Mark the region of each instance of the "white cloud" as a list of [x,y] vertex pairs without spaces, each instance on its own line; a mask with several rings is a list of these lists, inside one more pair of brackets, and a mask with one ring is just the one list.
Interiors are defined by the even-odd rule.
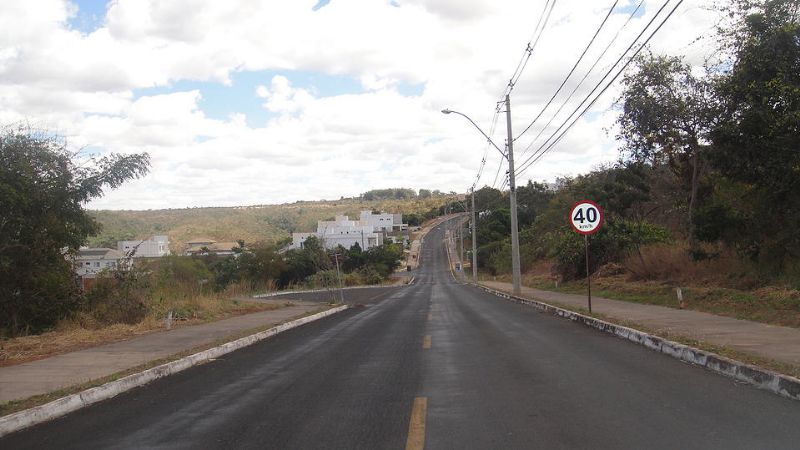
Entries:
[[[463,118],[439,114],[446,106],[468,114],[488,132],[495,105],[530,37],[545,1],[479,0],[412,0],[402,1],[336,0],[314,12],[315,0],[289,1],[113,0],[99,29],[88,33],[69,29],[68,20],[76,15],[76,6],[64,0],[0,3],[0,122],[26,120],[64,133],[73,145],[118,152],[149,151],[153,161],[152,173],[91,204],[98,208],[145,208],[268,203],[355,195],[368,189],[400,186],[462,191],[471,183],[487,144]],[[577,0],[559,0],[550,23],[512,95],[513,131],[520,133],[546,103],[588,41],[609,6]],[[619,90],[613,87],[592,109],[591,120],[584,118],[538,163],[526,171],[519,184],[531,177],[540,180],[581,172],[617,156],[616,144],[606,131],[616,114],[608,108]],[[182,80],[231,84],[231,74],[245,70],[278,72],[252,89],[253,100],[262,102],[269,121],[249,126],[243,109],[220,121],[203,110],[203,87],[180,90],[171,86]],[[701,64],[708,54],[709,38],[691,43],[713,25],[714,14],[704,9],[711,1],[687,1],[651,44],[656,51],[686,54],[693,64]],[[294,72],[342,75],[358,81],[363,91],[338,96],[292,82]],[[596,70],[600,74],[661,5],[647,0],[645,16],[633,19]],[[577,72],[581,74],[627,18],[624,14],[614,14]],[[541,143],[570,113],[600,76],[592,76],[542,134]],[[551,109],[515,145],[522,163],[529,154],[522,153],[555,111]],[[482,183],[492,184],[500,156],[491,148]],[[424,85],[421,96],[404,96],[400,92],[404,84]],[[492,137],[502,146],[506,131],[502,116]],[[145,87],[160,87],[161,94],[138,96],[133,93]],[[554,105],[576,85],[572,79]]]

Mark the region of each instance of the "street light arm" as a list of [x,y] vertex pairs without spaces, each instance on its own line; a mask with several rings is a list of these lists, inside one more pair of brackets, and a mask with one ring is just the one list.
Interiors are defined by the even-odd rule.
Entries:
[[488,135],[468,116],[460,112],[448,109],[445,109],[441,111],[444,114],[449,114],[454,113],[463,117],[467,119],[487,140],[494,148],[498,150],[503,157],[507,159],[506,153],[498,147]]

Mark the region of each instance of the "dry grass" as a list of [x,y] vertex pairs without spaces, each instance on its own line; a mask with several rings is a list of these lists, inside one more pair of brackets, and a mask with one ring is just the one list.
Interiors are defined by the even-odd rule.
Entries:
[[[52,331],[36,335],[0,340],[0,367],[18,364],[91,347],[125,340],[141,335],[166,329],[165,314],[158,310],[137,324],[115,324],[107,326],[99,326],[89,315],[81,315],[74,319],[63,321]],[[249,302],[227,297],[196,296],[165,303],[166,307],[181,312],[174,315],[175,319],[171,324],[173,328],[199,324],[254,312],[277,309],[283,305]]]
[[[718,256],[712,259],[696,261],[691,258],[685,246],[677,245],[658,245],[644,248],[638,253],[630,256],[622,265],[627,271],[631,280],[644,280],[668,282],[677,285],[710,286],[744,290],[751,290],[762,285],[766,282],[758,277],[755,269],[729,250],[720,251]],[[709,251],[719,251],[714,249],[705,249]]]
[[[750,288],[738,288],[727,287],[738,284],[732,278],[743,267],[730,260],[712,261],[695,263],[680,255],[680,250],[674,251],[664,248],[657,248],[644,257],[652,259],[650,276],[657,278],[642,277],[642,272],[632,273],[627,267],[617,266],[601,268],[592,278],[592,290],[594,295],[617,300],[679,308],[676,292],[677,287],[681,287],[686,309],[699,311],[769,324],[800,328],[800,291],[784,286],[769,286]],[[559,283],[551,276],[549,263],[539,262],[523,276],[523,284],[531,287],[567,293],[582,294],[586,292],[585,279]],[[510,275],[505,274],[495,277],[483,277],[487,279],[510,282]],[[663,257],[663,268],[657,269],[659,256]],[[746,287],[750,282],[741,282]]]

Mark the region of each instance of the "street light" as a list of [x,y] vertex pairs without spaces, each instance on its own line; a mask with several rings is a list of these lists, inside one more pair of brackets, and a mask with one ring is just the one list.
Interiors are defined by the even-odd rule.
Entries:
[[521,276],[519,248],[518,225],[516,198],[516,190],[514,169],[513,148],[513,138],[511,124],[511,111],[510,98],[507,94],[505,100],[506,108],[507,130],[507,140],[506,144],[507,152],[503,152],[483,130],[468,116],[460,112],[447,109],[440,111],[444,114],[448,114],[455,113],[467,119],[508,162],[508,173],[509,177],[511,224],[512,254],[512,287],[514,295],[520,295],[521,291]]
[[445,109],[441,111],[444,114],[449,114],[453,113],[461,116],[467,119],[487,140],[493,147],[499,151],[504,158],[508,159],[506,153],[498,147],[486,133],[469,117],[462,113],[448,109]]

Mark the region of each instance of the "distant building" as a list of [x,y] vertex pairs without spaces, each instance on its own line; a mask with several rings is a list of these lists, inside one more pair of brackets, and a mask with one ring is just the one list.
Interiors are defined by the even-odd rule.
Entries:
[[126,254],[133,252],[132,258],[155,258],[170,255],[169,242],[168,236],[164,235],[156,235],[146,240],[138,240],[118,241],[117,246],[117,250]]
[[77,253],[72,260],[75,273],[80,279],[83,289],[87,289],[94,283],[95,279],[105,271],[110,271],[115,269],[122,264],[125,264],[126,258],[125,254],[117,250],[106,248],[90,248],[84,247],[79,249]]
[[79,249],[73,261],[76,275],[83,277],[93,277],[102,271],[116,268],[120,261],[125,258],[125,254],[116,250],[108,248],[88,248],[84,247]]
[[302,248],[306,240],[311,236],[315,236],[322,241],[325,248],[335,248],[340,245],[347,249],[358,243],[363,250],[378,246],[383,245],[386,235],[390,233],[408,230],[408,225],[402,223],[402,214],[374,214],[370,211],[361,211],[359,220],[352,220],[344,215],[337,215],[333,221],[319,221],[316,233],[292,233],[292,243],[289,248]]

